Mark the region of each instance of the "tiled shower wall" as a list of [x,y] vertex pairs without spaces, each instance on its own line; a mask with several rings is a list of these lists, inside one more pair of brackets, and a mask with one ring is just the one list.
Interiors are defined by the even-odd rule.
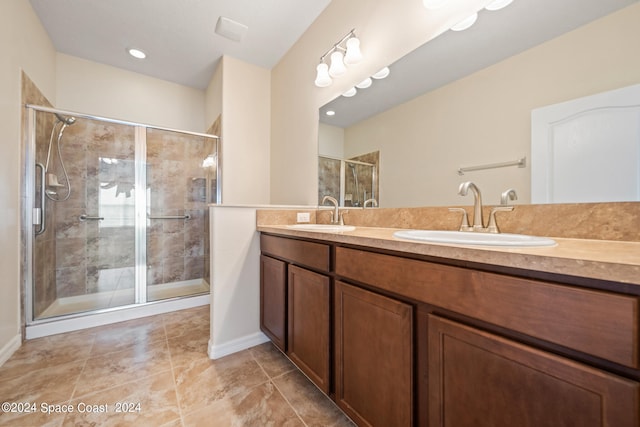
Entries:
[[[52,224],[55,220],[55,212],[51,212],[49,219],[50,225],[48,229],[34,240],[34,257],[39,259],[43,268],[37,269],[34,273],[35,292],[40,297],[35,301],[34,308],[35,313],[40,313],[50,305],[57,297],[55,282],[56,253],[55,248],[56,242]],[[22,76],[22,98],[23,104],[32,104],[50,107],[50,103],[27,75],[23,71]],[[36,137],[39,142],[47,140],[54,122],[53,116],[47,120],[38,121],[36,127]],[[39,144],[36,148],[36,162],[44,164],[46,160],[46,144]],[[26,192],[31,190],[25,188],[22,197],[24,207],[26,204]],[[27,114],[23,114],[23,129],[26,129]],[[26,247],[23,247],[23,259],[26,259]],[[26,148],[26,135],[23,135],[23,143]],[[36,195],[36,199],[40,201],[40,191]],[[26,242],[26,236],[22,236],[22,241]],[[27,265],[23,265],[23,270]]]
[[189,215],[191,219],[152,219],[148,221],[147,238],[148,284],[152,285],[204,278],[208,283],[209,279],[209,257],[208,234],[209,227],[208,202],[215,199],[215,168],[211,167],[203,168],[203,160],[214,151],[214,139],[149,128],[147,135],[147,169],[148,213],[152,216],[176,216]]
[[[134,198],[132,192],[135,175],[134,165],[135,151],[134,128],[130,126],[87,119],[78,119],[74,124],[66,128],[61,141],[61,151],[71,184],[71,194],[69,200],[58,202],[49,202],[54,208],[56,216],[56,281],[58,298],[112,290],[117,286],[125,288],[133,287],[134,274],[130,274],[126,284],[105,280],[113,269],[133,269],[135,264],[133,214],[120,226],[114,226],[114,221],[120,221],[121,214],[103,210],[104,193],[112,191],[118,193],[117,199],[132,206]],[[60,182],[64,184],[64,176],[58,162],[49,166],[56,174]],[[82,214],[95,217],[104,216],[104,221],[89,220],[84,222],[79,219]],[[57,189],[60,196],[65,196],[66,188]]]
[[[34,246],[35,310],[36,318],[56,299],[134,287],[135,248],[134,206],[135,194],[135,129],[131,126],[78,117],[74,124],[66,127],[61,142],[61,151],[71,184],[69,200],[55,202],[47,199],[47,232],[36,237]],[[203,160],[214,152],[216,140],[177,132],[147,129],[147,182],[146,195],[149,214],[154,216],[189,215],[189,220],[147,220],[147,250],[148,286],[196,279],[209,281],[208,203],[216,198],[216,165],[203,168]],[[36,143],[37,161],[45,164],[51,133],[55,120],[52,113],[36,112],[37,136]],[[54,173],[61,184],[66,184],[61,165],[55,152],[57,136],[60,128],[58,123],[53,135],[54,139],[48,171]],[[105,219],[80,221],[82,214]],[[67,194],[66,187],[54,189],[61,198]]]

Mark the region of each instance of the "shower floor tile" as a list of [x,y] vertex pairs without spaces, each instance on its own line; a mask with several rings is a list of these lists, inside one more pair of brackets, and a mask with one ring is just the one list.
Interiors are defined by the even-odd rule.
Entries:
[[39,410],[32,414],[0,413],[0,426],[48,426],[53,427],[87,425],[114,426],[154,426],[179,427],[208,425],[221,426],[289,425],[294,426],[355,426],[352,422],[296,369],[291,362],[269,342],[214,361],[207,357],[209,330],[209,307],[205,306],[27,341],[0,369],[0,401],[71,404],[74,408],[97,408],[98,412],[76,412],[65,414],[46,414]]
[[[135,291],[130,282],[130,273],[128,269],[112,269],[107,271],[102,287],[102,291],[87,294],[56,299],[37,319],[42,319],[69,314],[78,313],[128,305],[135,303]],[[147,286],[147,301],[156,301],[173,298],[208,293],[210,288],[208,283],[200,279]]]

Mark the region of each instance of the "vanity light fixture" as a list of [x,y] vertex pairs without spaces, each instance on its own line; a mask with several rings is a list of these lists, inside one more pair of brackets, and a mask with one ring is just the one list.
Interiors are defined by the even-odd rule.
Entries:
[[366,79],[356,85],[357,88],[361,89],[365,89],[371,86],[372,84],[372,79],[369,77],[366,78]]
[[448,0],[423,0],[423,4],[426,9],[437,9],[443,6]]
[[351,88],[342,94],[342,96],[347,97],[352,97],[356,95],[357,91],[356,87],[353,87]]
[[462,31],[467,29],[471,27],[476,21],[478,17],[478,13],[474,13],[474,14],[468,17],[462,21],[455,25],[450,28],[453,31]]
[[[338,77],[346,73],[347,70],[346,65],[354,65],[361,61],[363,56],[360,50],[360,42],[355,33],[355,28],[348,33],[330,49],[320,57],[320,63],[316,68],[317,72],[315,81],[315,85],[319,87],[328,87],[332,82],[332,78]],[[330,66],[324,61],[328,55],[331,61]]]
[[512,3],[513,0],[495,0],[484,8],[487,10],[492,11],[496,11],[501,9],[507,6]]
[[385,67],[383,68],[371,76],[374,79],[383,79],[387,77],[390,73],[390,69],[387,67]]
[[346,73],[346,67],[344,61],[343,53],[339,51],[335,51],[330,55],[331,60],[331,64],[329,68],[329,75],[334,78],[341,76]]
[[131,48],[127,49],[127,51],[131,56],[137,59],[145,59],[146,57],[146,53],[139,49],[135,48]]

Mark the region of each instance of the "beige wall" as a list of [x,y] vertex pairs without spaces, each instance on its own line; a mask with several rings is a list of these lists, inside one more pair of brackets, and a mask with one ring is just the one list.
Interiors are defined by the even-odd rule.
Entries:
[[57,53],[57,96],[56,108],[94,115],[181,130],[205,132],[206,126],[204,115],[205,95],[204,91],[177,84],[60,53]]
[[384,207],[472,204],[456,194],[460,181],[472,180],[481,188],[485,202],[497,205],[501,191],[515,187],[519,196],[518,203],[530,203],[530,168],[505,168],[476,172],[461,176],[457,174],[458,167],[515,160],[523,156],[530,157],[530,117],[531,109],[640,82],[640,56],[637,49],[640,36],[640,4],[636,4],[418,98],[347,129],[345,133],[345,153],[346,157],[381,149],[380,198]]
[[218,118],[222,112],[222,65],[220,61],[205,91],[205,109],[204,114],[207,127],[211,126]]
[[23,0],[2,0],[0,7],[0,49],[2,56],[0,63],[0,153],[0,213],[0,326],[0,362],[10,352],[10,348],[19,343],[20,329],[20,202],[21,147],[20,134],[21,113],[20,84],[21,68],[25,71],[51,101],[55,102],[55,51],[48,37],[28,2]]
[[344,129],[336,126],[327,125],[323,123],[319,123],[318,134],[318,155],[327,156],[337,158],[344,158]]
[[224,204],[269,204],[269,154],[270,103],[271,91],[269,85],[270,71],[227,56],[222,58],[222,162],[222,196]]
[[[318,108],[365,78],[424,43],[490,2],[486,0],[462,0],[455,2],[455,6],[435,11],[429,11],[424,8],[421,1],[411,0],[333,0],[311,26],[272,71],[271,88],[272,92],[271,111],[271,203],[303,204],[315,203],[317,187],[317,152]],[[356,28],[365,59],[327,89],[314,87],[315,70],[320,56],[352,28]]]

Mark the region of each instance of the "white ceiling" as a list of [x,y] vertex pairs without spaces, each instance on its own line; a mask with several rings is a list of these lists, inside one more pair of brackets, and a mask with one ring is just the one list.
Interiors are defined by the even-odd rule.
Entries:
[[[615,11],[640,0],[516,0],[504,9],[493,12],[482,10],[474,26],[465,31],[459,32],[448,31],[413,51],[390,66],[391,73],[388,78],[374,82],[371,87],[360,91],[352,98],[339,97],[321,108],[320,121],[332,125],[345,128],[423,94],[452,82]],[[324,113],[328,109],[336,111],[336,116],[327,117]]]
[[[221,56],[227,55],[270,70],[298,39],[330,2],[330,0],[69,0],[29,0],[35,11],[59,52],[200,89],[206,88]],[[214,33],[216,23],[220,15],[249,27],[245,38],[238,43]],[[147,52],[146,60],[137,60],[129,56],[125,49],[135,47]]]

